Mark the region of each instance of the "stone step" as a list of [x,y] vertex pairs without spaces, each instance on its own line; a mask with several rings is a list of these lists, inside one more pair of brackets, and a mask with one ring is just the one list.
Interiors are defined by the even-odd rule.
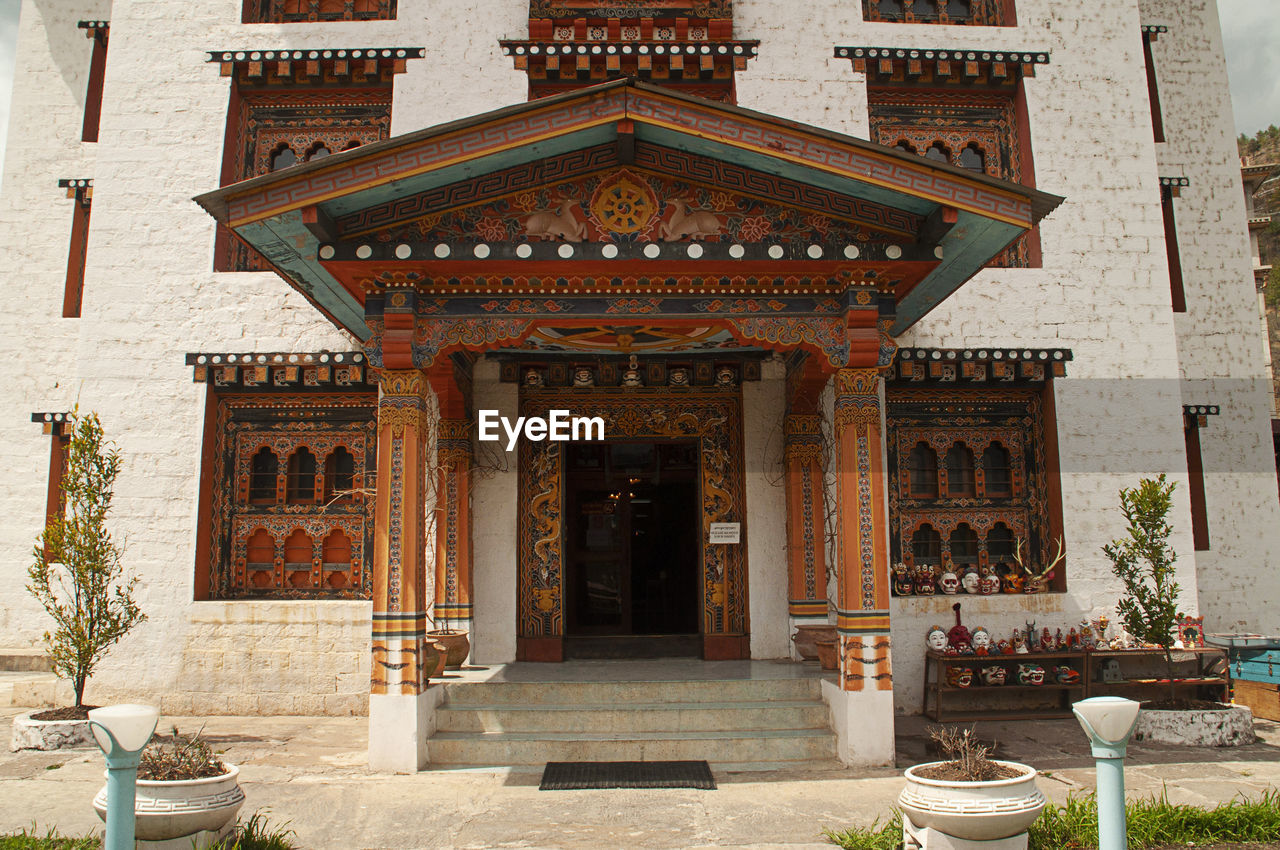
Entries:
[[828,729],[794,729],[790,730],[607,733],[591,732],[437,732],[428,742],[428,758],[433,767],[472,766],[536,765],[552,761],[618,761],[705,760],[713,765],[828,762],[835,758],[835,737]]
[[662,681],[551,682],[445,682],[446,702],[452,707],[468,707],[510,705],[547,707],[555,706],[659,704],[711,702],[819,700],[821,696],[820,680],[815,678],[778,678],[774,679],[729,679]]
[[25,648],[0,648],[0,672],[51,672],[51,661],[47,653],[43,649]]
[[20,707],[31,708],[45,708],[71,705],[74,701],[73,691],[69,683],[61,680],[50,672],[21,672],[5,671],[0,673],[0,708]]
[[810,700],[770,700],[729,702],[600,704],[592,705],[464,705],[444,704],[437,714],[438,730],[450,732],[555,732],[566,730],[607,733],[726,731],[742,730],[829,729],[829,712],[824,703]]

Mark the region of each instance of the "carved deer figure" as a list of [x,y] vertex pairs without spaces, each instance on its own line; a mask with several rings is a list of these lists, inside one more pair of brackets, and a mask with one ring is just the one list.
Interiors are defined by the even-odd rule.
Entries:
[[586,226],[584,222],[578,222],[571,211],[578,201],[570,199],[560,199],[557,210],[543,210],[535,212],[526,219],[526,235],[531,238],[555,239],[559,237],[570,242],[582,242],[586,233]]
[[1063,542],[1063,538],[1059,537],[1056,542],[1057,546],[1057,553],[1050,563],[1038,572],[1034,571],[1022,561],[1020,551],[1022,542],[1021,537],[1017,539],[1015,544],[1014,561],[1027,576],[1024,592],[1031,593],[1046,592],[1048,583],[1053,576],[1053,571],[1056,566],[1063,561],[1065,555]]
[[677,199],[668,202],[673,209],[670,219],[660,225],[659,232],[662,239],[668,242],[677,241],[687,236],[691,238],[703,238],[720,234],[724,227],[718,216],[706,210],[690,210],[686,200]]

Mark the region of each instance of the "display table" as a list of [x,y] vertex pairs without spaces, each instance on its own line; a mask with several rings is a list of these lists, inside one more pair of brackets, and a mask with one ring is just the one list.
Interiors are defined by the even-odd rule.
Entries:
[[[1162,693],[1167,694],[1168,683],[1163,649],[1135,649],[1127,650],[1070,650],[1007,655],[950,655],[927,650],[924,677],[923,713],[938,722],[996,719],[1062,718],[1072,717],[1071,704],[1087,697],[1110,695],[1142,699],[1160,699]],[[1211,647],[1173,650],[1175,683],[1180,695],[1222,702],[1227,698],[1228,675],[1225,649]],[[1020,684],[1017,679],[1018,665],[1039,665],[1045,669],[1044,684]],[[1005,685],[983,685],[980,669],[1000,665],[1008,671]],[[948,684],[947,669],[968,667],[973,671],[973,683],[967,688]],[[1059,683],[1055,673],[1056,667],[1068,667],[1081,675],[1077,683]],[[1119,663],[1120,681],[1102,681],[1104,668],[1112,658]],[[962,695],[967,695],[962,705],[956,705]],[[1037,696],[1036,705],[1026,705]]]

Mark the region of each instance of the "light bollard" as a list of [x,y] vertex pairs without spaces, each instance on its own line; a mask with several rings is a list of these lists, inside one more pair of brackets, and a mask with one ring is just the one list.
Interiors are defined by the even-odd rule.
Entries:
[[152,706],[127,704],[94,709],[88,712],[88,718],[95,741],[104,753],[107,765],[107,805],[104,850],[133,850],[135,846],[135,807],[137,774],[141,753],[154,733],[159,718],[159,710]]
[[1124,774],[1124,761],[1128,742],[1136,727],[1140,706],[1138,702],[1118,697],[1093,697],[1073,704],[1071,709],[1091,742],[1092,754],[1096,761],[1096,797],[1098,812],[1099,850],[1127,850]]

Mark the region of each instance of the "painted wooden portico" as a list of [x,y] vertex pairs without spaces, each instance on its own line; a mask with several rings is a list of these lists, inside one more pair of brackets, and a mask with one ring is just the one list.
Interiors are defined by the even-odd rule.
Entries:
[[[788,604],[792,621],[828,620],[826,542],[820,514],[824,467],[819,396],[829,384],[835,392],[833,444],[838,532],[836,620],[841,641],[836,729],[853,717],[866,734],[868,764],[892,760],[892,702],[882,376],[896,354],[896,338],[1058,205],[1058,197],[813,127],[623,79],[400,136],[225,187],[196,199],[336,324],[360,338],[380,385],[373,574],[371,761],[381,768],[422,767],[433,699],[419,661],[429,617],[472,622],[469,486],[474,430],[469,368],[477,354],[529,352],[581,329],[599,329],[631,344],[638,330],[663,339],[692,359],[778,351],[787,361],[786,469]],[[521,661],[562,658],[563,594],[558,501],[539,503],[522,474],[517,547],[517,648]],[[701,644],[708,660],[749,656],[745,551],[704,557]],[[644,396],[600,386],[594,404],[612,424],[646,408],[733,403],[731,394],[708,383]],[[641,436],[717,437],[699,430],[697,415],[637,427]],[[750,521],[739,497],[704,501],[703,521]],[[548,487],[558,484],[558,457],[528,447],[521,470],[542,467]],[[440,525],[427,540],[428,468],[437,469]],[[731,490],[741,442],[727,446],[719,485]]]

